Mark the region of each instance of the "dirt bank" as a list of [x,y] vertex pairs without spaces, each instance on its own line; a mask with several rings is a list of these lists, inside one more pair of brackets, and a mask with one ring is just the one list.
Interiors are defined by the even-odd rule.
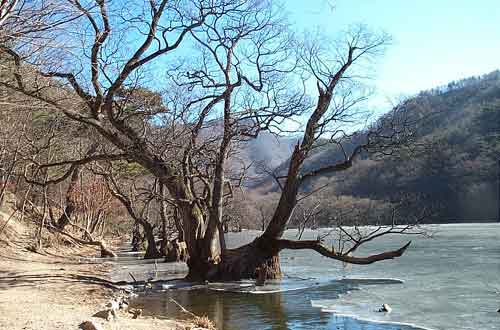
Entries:
[[[104,309],[104,305],[118,292],[106,280],[107,265],[86,263],[82,257],[96,253],[93,249],[72,247],[63,251],[56,247],[47,247],[41,254],[28,251],[26,248],[32,243],[29,233],[22,225],[11,220],[4,231],[0,235],[0,328],[8,330],[76,330],[83,321],[92,320],[102,325],[104,330],[148,330],[191,329],[190,325],[178,321],[146,318],[132,319],[130,314],[122,312],[117,320],[109,321],[92,317],[96,312]],[[0,230],[7,219],[6,214],[0,214]]]

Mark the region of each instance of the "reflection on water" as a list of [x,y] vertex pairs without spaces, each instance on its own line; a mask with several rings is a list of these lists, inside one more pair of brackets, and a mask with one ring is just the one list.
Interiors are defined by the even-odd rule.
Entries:
[[167,292],[150,294],[142,297],[134,302],[134,305],[145,308],[145,315],[162,315],[170,317],[183,317],[179,307],[171,302],[170,298],[174,299],[190,311],[198,315],[206,315],[211,319],[216,322],[218,329],[263,329],[267,328],[280,329],[287,329],[287,319],[286,314],[283,309],[284,303],[282,294],[275,294],[255,295],[231,293],[221,293],[203,289],[199,290],[172,290]]
[[[417,329],[405,323],[438,330],[468,330],[472,329],[499,330],[500,314],[496,312],[500,306],[500,244],[500,224],[435,225],[436,234],[434,240],[411,236],[413,243],[403,257],[397,260],[386,261],[367,266],[351,266],[344,268],[342,264],[325,258],[312,251],[283,251],[280,256],[283,271],[287,277],[278,288],[287,292],[257,295],[246,293],[216,292],[205,288],[161,291],[161,285],[146,294],[141,294],[132,304],[143,306],[144,314],[159,317],[181,317],[179,308],[169,301],[171,297],[198,315],[206,315],[215,320],[220,329],[291,329],[376,330]],[[139,261],[131,255],[118,262],[115,280],[130,280],[129,272],[138,279],[182,277],[186,270],[185,265],[159,263],[155,266],[154,261]],[[407,237],[388,237],[369,244],[358,253],[362,255],[397,248],[406,243]],[[226,237],[228,245],[235,246],[252,240],[257,233],[244,232]],[[352,280],[356,278],[401,278],[405,282],[391,281],[380,281]],[[394,310],[388,315],[374,311],[384,303],[388,303]],[[321,281],[320,286],[294,291],[285,291],[302,287],[306,281],[309,286]],[[316,238],[317,232],[307,231],[303,239]],[[294,238],[295,232],[287,230],[287,235]]]
[[[142,295],[133,301],[132,306],[136,308],[142,308],[145,315],[182,318],[186,316],[176,304],[171,301],[172,298],[190,311],[198,315],[206,315],[217,323],[218,329],[225,330],[250,329],[323,329],[354,330],[373,330],[377,329],[394,330],[399,329],[403,330],[418,329],[408,326],[375,324],[344,317],[337,317],[331,313],[325,313],[311,305],[311,300],[334,299],[353,290],[357,290],[360,283],[369,285],[371,281],[352,280],[354,281],[343,280],[322,286],[312,287],[308,289],[275,293],[257,294],[213,291],[209,289],[180,289],[152,292]],[[391,280],[386,282],[382,280],[374,280],[373,284],[394,284],[399,282]]]

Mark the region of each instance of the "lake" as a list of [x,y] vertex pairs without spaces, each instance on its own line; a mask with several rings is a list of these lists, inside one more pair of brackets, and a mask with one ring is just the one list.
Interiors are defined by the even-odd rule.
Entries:
[[[387,237],[371,243],[357,254],[361,254],[397,248],[410,239],[414,242],[402,258],[362,266],[345,265],[310,251],[284,251],[281,255],[282,269],[285,276],[280,283],[268,283],[264,289],[281,292],[259,294],[222,291],[214,291],[215,285],[174,289],[164,285],[142,293],[132,303],[133,307],[143,308],[144,314],[159,317],[183,317],[180,309],[171,301],[171,297],[183,306],[198,315],[206,315],[216,322],[219,329],[333,329],[337,330],[412,329],[500,329],[500,315],[497,311],[500,307],[500,224],[452,224],[430,226],[434,234],[433,238],[398,236]],[[230,247],[252,240],[259,232],[245,231],[241,233],[232,233],[227,236]],[[128,264],[121,271],[131,271],[137,276],[146,269],[152,270],[151,261],[146,261],[140,265]],[[157,268],[168,274],[173,270],[181,275],[185,269],[182,264],[161,264]],[[381,313],[377,311],[384,302],[392,307],[392,313]],[[307,231],[304,237],[316,237],[318,231]],[[289,230],[285,236],[294,237],[297,231]]]

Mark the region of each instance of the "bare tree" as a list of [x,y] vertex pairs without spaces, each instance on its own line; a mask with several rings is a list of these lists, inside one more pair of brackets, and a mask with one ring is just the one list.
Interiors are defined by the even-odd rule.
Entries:
[[13,12],[18,2],[18,0],[1,0],[0,3],[0,25],[1,27]]
[[16,171],[22,160],[22,150],[21,136],[25,133],[26,129],[25,114],[17,114],[13,112],[11,108],[7,107],[8,108],[0,112],[0,118],[4,124],[0,129],[0,205],[1,207],[6,193],[9,187],[17,186],[18,176],[16,175]]
[[[330,258],[349,263],[366,264],[402,256],[409,243],[399,249],[365,257],[351,256],[364,241],[348,253],[331,250],[323,245],[321,240],[307,241],[284,240],[282,236],[297,204],[301,187],[310,177],[347,170],[363,151],[386,155],[412,139],[404,118],[404,104],[393,110],[383,123],[368,129],[364,141],[347,152],[341,143],[349,136],[344,126],[361,119],[358,104],[366,99],[366,94],[360,93],[359,84],[365,65],[382,52],[389,40],[387,36],[372,33],[362,26],[346,32],[345,39],[333,44],[316,41],[298,44],[290,34],[280,6],[274,2],[257,0],[170,1],[131,2],[126,9],[110,1],[83,2],[71,0],[71,4],[78,15],[73,31],[83,31],[75,42],[74,33],[65,33],[60,39],[66,46],[83,45],[72,52],[60,51],[55,62],[21,47],[3,48],[15,67],[11,78],[0,82],[3,86],[44,102],[54,110],[91,129],[105,140],[106,152],[98,152],[83,158],[53,162],[50,166],[62,169],[67,179],[78,165],[98,161],[126,161],[141,165],[164,186],[179,213],[188,250],[189,278],[194,280],[215,279],[237,279],[256,276],[256,269],[264,270],[266,278],[280,277],[279,252],[284,249],[312,249]],[[232,179],[226,171],[228,157],[238,142],[257,137],[262,130],[285,133],[288,122],[305,114],[307,119],[304,131],[291,156],[287,173],[276,178],[282,190],[280,199],[272,217],[263,234],[250,244],[234,249],[226,249],[223,232],[224,200],[232,191]],[[326,135],[344,151],[345,160],[308,171],[302,165]],[[156,72],[155,62],[169,67],[165,92],[160,97],[146,88],[148,78]],[[128,31],[135,31],[140,40],[122,48]],[[137,216],[124,192],[114,188],[115,195]],[[316,102],[307,97],[311,80],[316,81]]]
[[300,213],[295,217],[298,218],[296,225],[298,230],[297,237],[300,240],[306,228],[310,228],[315,229],[316,227],[316,221],[319,215],[321,214],[322,210],[321,206],[321,202],[317,202],[312,205],[298,205],[296,213]]
[[[156,226],[152,220],[152,212],[153,204],[157,199],[157,186],[156,182],[144,182],[143,178],[130,176],[116,175],[115,170],[110,167],[105,171],[100,170],[98,173],[104,177],[112,194],[120,201],[125,208],[132,219],[143,228],[145,237],[147,242],[146,251],[144,258],[147,259],[159,258],[163,254],[157,249],[154,231]],[[162,209],[157,207],[161,213]]]

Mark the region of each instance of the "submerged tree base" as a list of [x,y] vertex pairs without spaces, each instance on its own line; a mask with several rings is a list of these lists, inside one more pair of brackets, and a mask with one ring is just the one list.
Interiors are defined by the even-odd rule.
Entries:
[[275,249],[273,244],[267,244],[262,238],[258,238],[252,242],[235,249],[229,249],[225,251],[220,259],[215,261],[203,263],[199,262],[199,259],[188,259],[189,273],[186,279],[194,281],[236,281],[244,279],[254,279],[258,278],[269,279],[281,279],[282,275],[279,256],[279,251]]

